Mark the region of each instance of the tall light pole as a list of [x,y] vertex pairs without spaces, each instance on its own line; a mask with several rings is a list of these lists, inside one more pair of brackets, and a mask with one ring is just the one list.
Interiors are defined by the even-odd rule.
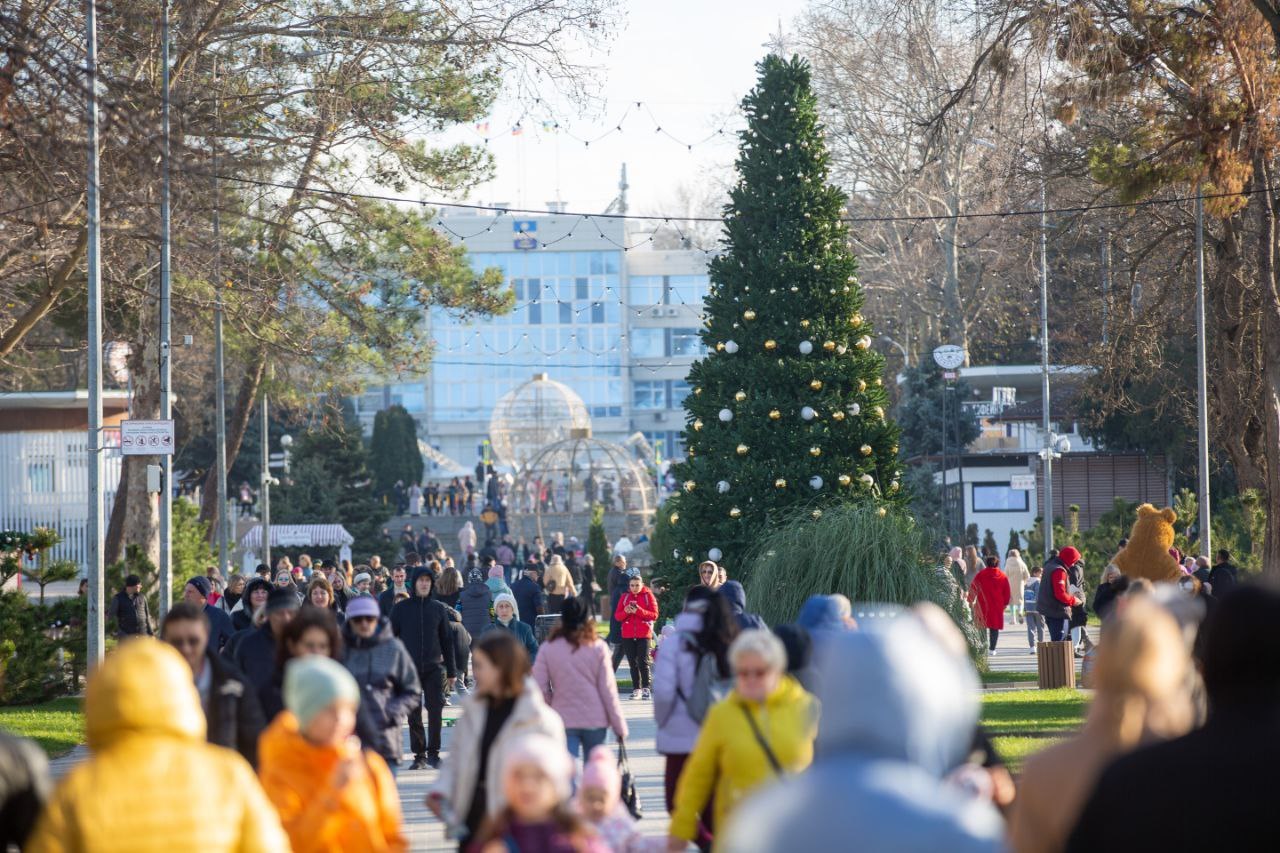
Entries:
[[1050,410],[1050,386],[1048,312],[1047,220],[1046,183],[1041,162],[1040,187],[1040,251],[1042,396],[1044,489],[1045,505],[1042,512],[1044,539],[1044,561],[1048,561],[1054,542],[1053,519],[1053,490],[1052,473],[1053,455]]
[[214,103],[215,133],[212,151],[213,171],[213,233],[215,245],[214,268],[213,276],[215,288],[214,324],[215,342],[215,406],[217,485],[217,537],[220,570],[224,578],[230,577],[230,536],[231,514],[228,509],[228,492],[226,462],[226,417],[224,331],[224,285],[221,272],[220,201],[218,174],[218,140],[216,134],[218,112],[220,99],[216,56],[214,62],[215,99]]
[[264,388],[261,404],[261,479],[260,497],[263,561],[274,574],[274,568],[270,560],[271,552],[270,492],[271,478],[269,467],[269,428],[268,397]]
[[88,463],[87,576],[88,580],[87,639],[87,664],[94,669],[102,660],[105,651],[102,459],[103,406],[102,401],[103,372],[102,361],[103,334],[102,327],[103,312],[100,272],[99,170],[96,53],[96,0],[86,0],[86,56],[88,141],[87,183],[87,292],[88,314]]
[[1198,471],[1200,547],[1201,554],[1212,560],[1211,542],[1209,476],[1206,324],[1205,281],[1203,237],[1203,207],[1202,186],[1197,184],[1195,207],[1196,231],[1196,307],[1197,345],[1196,349],[1198,409]]
[[[171,330],[171,267],[170,136],[170,1],[162,0],[162,42],[161,51],[162,73],[162,163],[160,290],[159,311],[159,351],[160,419],[172,419]],[[162,618],[171,606],[173,569],[171,548],[172,532],[172,455],[164,453],[161,457],[161,487],[159,511],[159,611]]]

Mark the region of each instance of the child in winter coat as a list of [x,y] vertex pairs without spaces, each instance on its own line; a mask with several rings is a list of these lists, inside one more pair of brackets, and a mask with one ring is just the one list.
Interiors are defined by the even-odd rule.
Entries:
[[475,842],[468,847],[470,853],[506,853],[511,850],[551,853],[608,853],[609,849],[595,832],[567,808],[574,766],[563,742],[541,734],[530,734],[521,737],[509,747],[503,765],[501,782],[507,805],[479,834]]
[[632,699],[651,699],[650,662],[649,649],[653,634],[653,623],[658,619],[659,611],[655,596],[644,584],[638,569],[628,569],[629,578],[627,591],[620,597],[614,616],[621,623],[622,647],[627,657],[633,681]]
[[283,689],[285,707],[261,737],[259,747],[260,773],[263,786],[283,825],[295,852],[314,851],[405,851],[410,847],[401,827],[400,797],[393,777],[384,760],[374,751],[362,751],[354,734],[361,691],[351,674],[339,663],[328,658],[311,655],[290,660],[285,671]]
[[586,763],[576,800],[577,809],[586,822],[597,831],[608,848],[616,853],[660,853],[666,849],[666,840],[660,837],[645,837],[639,831],[634,820],[620,801],[621,779],[615,756],[607,746],[599,745],[592,750]]

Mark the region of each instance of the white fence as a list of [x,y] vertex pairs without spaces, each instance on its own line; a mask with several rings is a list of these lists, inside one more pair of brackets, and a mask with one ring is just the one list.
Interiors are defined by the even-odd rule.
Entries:
[[[0,530],[28,531],[37,526],[52,526],[64,540],[50,552],[53,558],[74,561],[84,569],[87,554],[88,484],[88,436],[84,431],[44,431],[36,432],[0,433]],[[118,429],[106,429],[104,433],[102,480],[104,495],[104,526],[120,480],[122,458],[120,454]]]

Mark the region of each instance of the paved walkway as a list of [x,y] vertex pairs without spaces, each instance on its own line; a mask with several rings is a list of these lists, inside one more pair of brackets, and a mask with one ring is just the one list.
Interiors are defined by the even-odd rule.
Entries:
[[[630,765],[644,809],[644,817],[638,822],[644,835],[665,837],[668,824],[664,801],[663,781],[665,761],[655,750],[656,725],[653,716],[653,701],[630,701],[628,692],[623,695],[622,704],[630,732],[627,744]],[[435,851],[456,850],[456,843],[445,840],[443,826],[424,805],[426,791],[437,776],[436,770],[409,771],[405,763],[398,777],[406,828],[413,851]],[[460,715],[457,706],[445,708],[446,726],[443,737],[444,752],[449,750],[452,731],[446,722]],[[625,661],[618,673],[621,678],[629,678]],[[613,743],[612,733],[608,742]]]

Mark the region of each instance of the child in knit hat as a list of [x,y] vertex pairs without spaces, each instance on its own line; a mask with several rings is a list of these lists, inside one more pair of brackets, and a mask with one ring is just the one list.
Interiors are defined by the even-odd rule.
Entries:
[[609,849],[595,832],[567,807],[575,767],[563,741],[541,734],[529,734],[516,739],[507,749],[502,762],[501,784],[506,805],[480,832],[468,849],[480,853],[505,853],[511,849],[529,853],[608,853]]
[[262,734],[259,744],[260,775],[267,794],[278,813],[295,851],[405,851],[409,845],[402,831],[400,800],[395,781],[384,760],[375,752],[362,750],[354,734],[361,690],[346,668],[330,658],[312,655],[292,659],[285,668],[283,691],[285,708]]
[[586,762],[576,800],[577,809],[587,823],[595,829],[609,849],[617,853],[658,853],[667,849],[667,839],[663,837],[644,837],[638,829],[636,823],[620,801],[621,779],[616,758],[608,746],[600,745],[592,749]]

